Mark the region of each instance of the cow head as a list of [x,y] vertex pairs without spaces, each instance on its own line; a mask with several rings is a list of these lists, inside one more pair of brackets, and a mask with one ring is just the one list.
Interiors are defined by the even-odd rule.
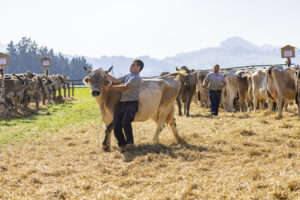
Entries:
[[197,78],[200,82],[202,84],[204,80],[208,73],[209,72],[200,72],[197,74]]
[[85,71],[90,74],[84,78],[83,81],[84,84],[88,84],[91,85],[92,95],[94,97],[100,96],[102,92],[103,94],[103,87],[106,85],[110,85],[113,83],[107,78],[106,74],[108,74],[112,69],[112,67],[110,67],[110,69],[106,71],[101,68],[91,71],[84,67]]
[[185,71],[187,74],[187,76],[180,76],[180,80],[182,84],[183,82],[183,85],[188,86],[190,86],[192,81],[191,80],[191,74],[194,73],[195,70],[194,69],[190,70],[185,66],[182,66],[179,70],[176,66],[176,71]]

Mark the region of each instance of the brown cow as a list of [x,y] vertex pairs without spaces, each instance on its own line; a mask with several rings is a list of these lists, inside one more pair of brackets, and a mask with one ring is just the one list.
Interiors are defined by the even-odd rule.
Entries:
[[181,100],[184,104],[184,115],[185,113],[187,117],[189,117],[189,113],[191,101],[194,94],[196,90],[197,73],[194,73],[195,70],[194,69],[190,70],[185,66],[184,66],[179,69],[176,66],[176,70],[178,71],[183,70],[187,73],[187,76],[180,76],[179,80],[181,81],[181,85],[179,93],[177,98],[176,99],[178,106],[179,116],[182,116],[181,105]]
[[[174,104],[180,88],[180,82],[177,75],[184,73],[182,72],[176,72],[164,77],[149,79],[142,79],[139,96],[139,108],[134,120],[134,122],[140,122],[152,119],[156,122],[157,126],[155,135],[153,141],[157,143],[159,140],[159,135],[166,124],[170,125],[173,133],[178,142],[182,142],[181,138],[179,137],[175,122],[174,111],[175,111]],[[100,69],[98,69],[91,71],[85,68],[89,75],[84,78],[83,83],[91,85],[92,95],[97,102],[101,111],[103,121],[107,127],[105,131],[105,138],[102,144],[104,150],[110,150],[111,138],[112,124],[114,111],[116,106],[120,101],[121,93],[114,91],[104,91],[103,88],[106,85],[111,84],[111,81],[106,77],[106,73],[110,73],[112,67],[107,71]]]
[[[282,117],[282,110],[284,103],[284,101],[288,101],[293,100],[296,98],[296,94],[295,77],[294,75],[296,71],[294,68],[279,66],[272,66],[268,68],[267,79],[267,93],[270,98],[274,101],[278,102],[278,115],[277,117],[278,119]],[[276,85],[275,86],[275,90],[268,86],[272,84]],[[300,109],[298,109],[298,114],[300,117]]]

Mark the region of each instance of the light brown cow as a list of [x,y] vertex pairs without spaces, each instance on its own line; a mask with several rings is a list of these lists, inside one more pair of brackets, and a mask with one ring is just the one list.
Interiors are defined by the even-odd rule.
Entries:
[[207,88],[203,87],[202,88],[203,82],[205,78],[209,72],[208,71],[204,71],[202,72],[198,72],[197,75],[197,89],[200,94],[200,106],[207,108],[210,106],[209,93]]
[[299,66],[296,67],[298,67],[297,71],[296,71],[294,76],[295,80],[296,96],[296,103],[298,107],[298,115],[300,118],[300,70]]
[[[282,116],[282,110],[284,103],[284,101],[288,101],[295,100],[296,96],[295,77],[294,75],[296,71],[294,68],[279,66],[272,66],[268,68],[267,79],[267,93],[270,98],[275,101],[278,102],[278,114],[277,118],[281,118]],[[273,89],[268,86],[273,83],[274,83],[275,87],[275,90],[271,90]],[[298,114],[300,117],[300,111],[298,108]]]
[[[182,142],[182,140],[179,136],[176,126],[174,114],[175,109],[174,107],[174,103],[179,92],[180,86],[180,82],[177,75],[178,75],[184,72],[176,72],[159,78],[149,79],[142,79],[139,96],[139,108],[134,120],[134,122],[140,122],[152,119],[156,122],[157,126],[155,135],[153,141],[157,143],[159,140],[159,135],[166,124],[170,125],[172,131],[178,142]],[[120,92],[112,91],[104,91],[103,88],[106,85],[111,84],[111,81],[106,77],[106,73],[109,73],[112,67],[107,71],[100,69],[98,69],[91,71],[85,68],[89,75],[84,78],[83,83],[91,85],[92,94],[98,104],[101,111],[103,121],[107,127],[105,131],[105,138],[102,144],[103,150],[110,150],[111,136],[113,116],[116,105],[119,103],[121,94]]]

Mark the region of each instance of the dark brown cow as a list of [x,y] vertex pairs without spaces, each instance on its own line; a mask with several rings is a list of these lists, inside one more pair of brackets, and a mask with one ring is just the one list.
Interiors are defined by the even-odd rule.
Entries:
[[181,106],[181,102],[185,103],[184,104],[184,115],[185,113],[187,117],[189,117],[189,113],[191,101],[196,90],[197,73],[194,73],[195,70],[194,69],[190,70],[185,66],[184,66],[180,68],[181,69],[176,68],[177,71],[183,70],[189,75],[185,76],[180,76],[181,86],[179,94],[177,98],[176,99],[178,105],[179,115],[180,116],[182,116]]

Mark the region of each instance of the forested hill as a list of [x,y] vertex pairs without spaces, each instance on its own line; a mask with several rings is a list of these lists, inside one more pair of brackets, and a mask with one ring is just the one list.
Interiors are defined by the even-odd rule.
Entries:
[[6,67],[5,68],[6,73],[22,73],[28,71],[39,73],[44,73],[44,69],[40,65],[40,59],[44,57],[48,57],[52,59],[52,64],[49,68],[50,74],[64,74],[70,77],[70,79],[82,79],[86,74],[81,67],[85,66],[89,69],[92,69],[92,65],[88,63],[84,57],[74,57],[71,59],[64,57],[62,53],[55,53],[53,49],[49,49],[44,46],[40,46],[34,41],[29,38],[23,37],[19,42],[15,43],[12,40],[7,46],[6,53],[10,55],[10,66]]

